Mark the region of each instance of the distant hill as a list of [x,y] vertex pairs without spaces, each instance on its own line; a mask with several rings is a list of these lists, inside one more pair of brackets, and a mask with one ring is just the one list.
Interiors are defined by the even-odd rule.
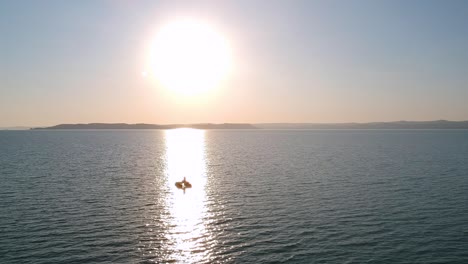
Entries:
[[49,127],[33,128],[34,129],[46,129],[51,130],[68,129],[72,130],[79,129],[167,129],[184,128],[207,129],[468,129],[468,121],[456,121],[438,120],[436,121],[407,121],[385,122],[359,123],[261,123],[257,124],[237,123],[211,124],[212,123],[190,124],[171,124],[167,125],[149,124],[139,123],[141,124],[111,123],[100,123],[78,124],[61,124]]
[[266,129],[468,129],[468,121],[456,121],[438,120],[436,121],[407,121],[385,122],[359,123],[270,123],[254,124],[255,127]]
[[129,129],[167,129],[184,128],[207,129],[257,129],[253,125],[249,124],[232,123],[216,124],[212,124],[208,123],[204,124],[172,124],[168,125],[148,124],[141,123],[139,124],[113,123],[90,123],[88,124],[61,124],[54,126],[49,127],[33,128],[34,129],[45,129],[49,130],[70,129]]

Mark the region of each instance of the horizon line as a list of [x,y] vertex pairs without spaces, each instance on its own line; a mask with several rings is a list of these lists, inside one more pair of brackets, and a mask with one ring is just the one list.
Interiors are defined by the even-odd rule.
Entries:
[[251,123],[245,122],[234,122],[212,123],[208,122],[190,123],[144,123],[140,122],[136,123],[114,122],[102,122],[80,123],[62,123],[53,125],[29,126],[25,125],[11,126],[4,126],[0,127],[3,130],[8,129],[12,130],[17,129],[27,129],[46,128],[58,126],[63,125],[106,125],[146,125],[169,126],[179,126],[202,125],[345,125],[349,124],[362,125],[368,124],[387,123],[419,123],[442,122],[468,122],[468,119],[464,120],[457,120],[438,119],[434,120],[406,120],[384,121],[356,122],[353,121],[349,122],[255,122]]

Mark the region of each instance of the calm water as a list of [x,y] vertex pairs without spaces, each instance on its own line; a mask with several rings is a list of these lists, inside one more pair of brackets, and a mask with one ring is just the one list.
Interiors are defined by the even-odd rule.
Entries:
[[[0,263],[260,263],[277,262],[300,263],[468,263],[468,131],[324,131],[252,130],[234,131],[169,130],[165,131],[0,131]],[[184,192],[175,188],[174,183],[186,176],[194,187]]]

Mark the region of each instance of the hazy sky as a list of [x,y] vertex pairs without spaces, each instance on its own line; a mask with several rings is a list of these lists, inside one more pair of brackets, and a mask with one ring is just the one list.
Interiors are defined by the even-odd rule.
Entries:
[[[454,120],[468,120],[468,1],[250,1],[72,1],[5,1],[0,1],[0,126],[38,126],[65,123],[112,122],[140,123],[253,122],[352,122],[449,119]],[[148,51],[156,33],[162,25],[184,17],[200,19],[212,25],[229,41],[233,56],[232,70],[228,78],[209,94],[190,97],[175,96],[156,83],[142,76],[142,72],[147,71]]]

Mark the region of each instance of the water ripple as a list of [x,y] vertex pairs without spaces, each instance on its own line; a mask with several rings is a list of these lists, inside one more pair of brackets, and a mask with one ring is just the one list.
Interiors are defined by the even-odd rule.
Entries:
[[[468,262],[467,210],[468,194],[468,132],[464,131],[214,131],[167,134],[163,131],[0,131],[0,263],[463,263]],[[174,187],[174,182],[184,176],[188,176],[195,186],[184,193]]]

